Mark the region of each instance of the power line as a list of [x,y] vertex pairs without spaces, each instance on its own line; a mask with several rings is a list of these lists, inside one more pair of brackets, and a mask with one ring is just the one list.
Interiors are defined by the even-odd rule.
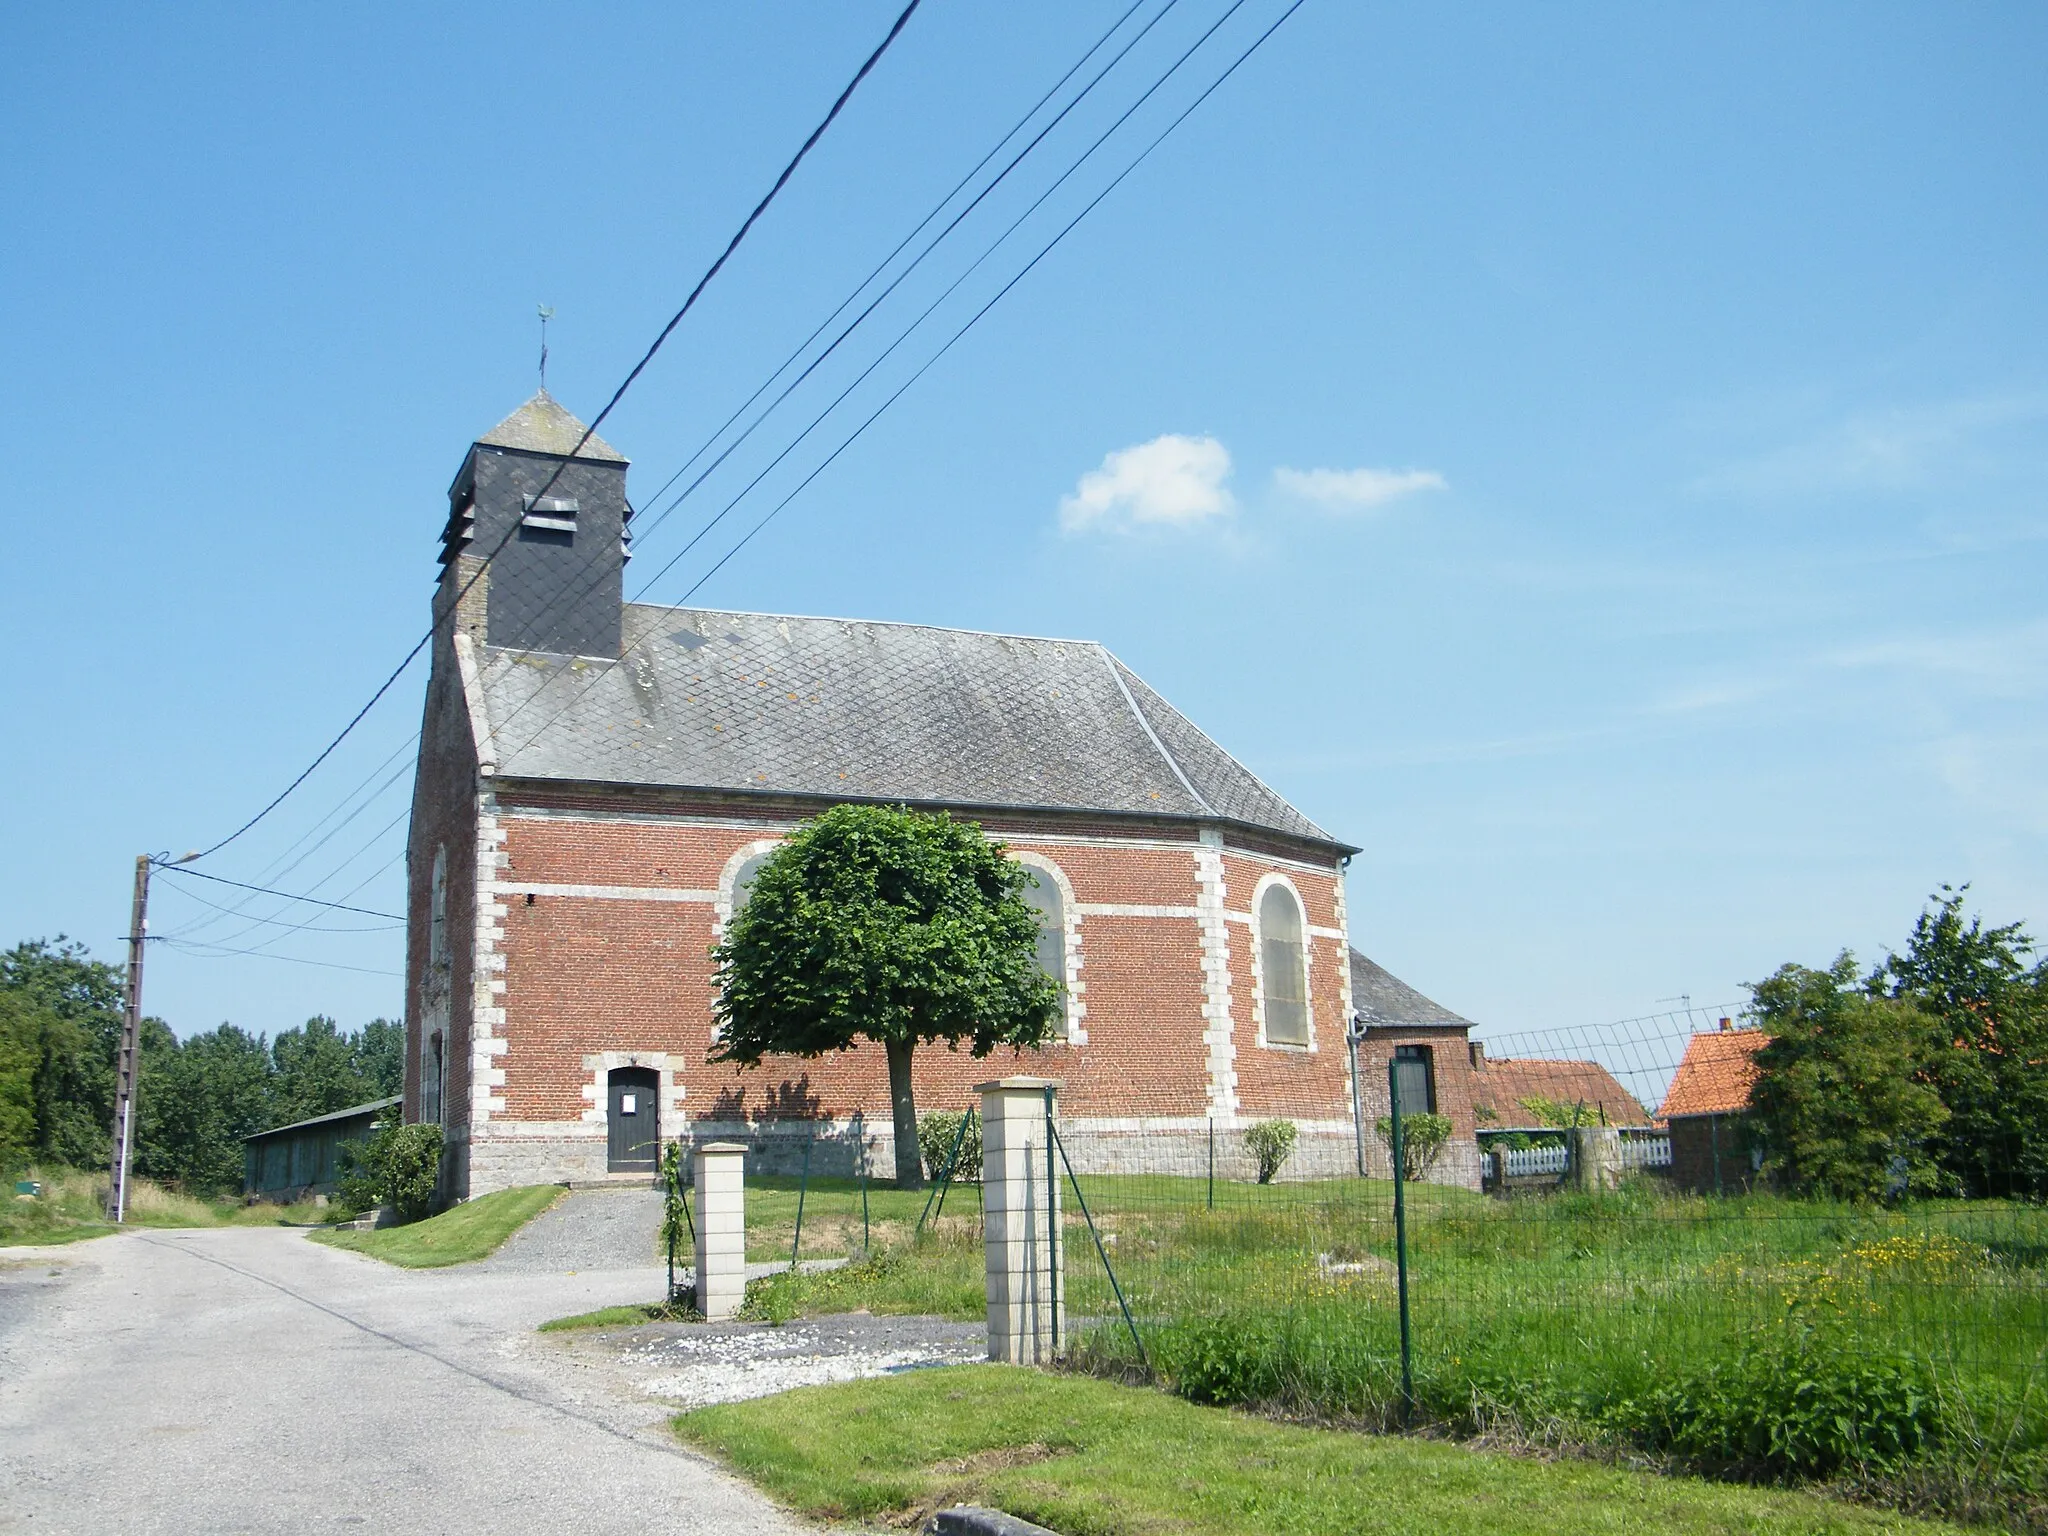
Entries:
[[[1246,0],[1233,0],[1232,4],[1197,38],[1195,42],[1176,59],[1173,64],[1152,83],[1143,94],[1120,114],[1102,134],[1077,158],[1046,188],[1026,208],[983,252],[969,267],[957,276],[918,316],[914,321],[899,334],[895,340],[849,383],[831,403],[813,419],[809,425],[778,454],[750,481],[713,517],[673,556],[642,586],[638,595],[643,596],[652,589],[653,584],[669,571],[676,564],[719,523],[771,472],[777,467],[828,417],[890,356],[921,327],[924,322],[991,256],[1007,242],[1009,238],[1040,207],[1084,164],[1094,155],[1111,136],[1165,84],[1220,27],[1244,4]],[[969,319],[941,349],[919,369],[909,382],[913,382],[928,368],[956,341],[981,318],[981,315],[997,301],[992,299],[981,311]],[[1054,240],[1038,253],[1028,265],[999,292],[996,298],[1000,299],[1027,272],[1055,245],[1064,237],[1066,232],[1064,229]],[[908,387],[907,383],[884,403],[884,410]],[[815,469],[802,483],[806,485],[817,475]],[[830,457],[835,458],[851,440],[846,443],[842,443],[840,448]],[[1135,169],[1137,162],[1133,162],[1132,166],[1126,169],[1123,175],[1128,175],[1130,170]],[[865,430],[867,423],[863,423],[862,427],[855,432],[856,437]],[[1080,217],[1085,217],[1087,211],[1093,207],[1092,203],[1084,210]],[[1150,154],[1149,147],[1143,154]],[[1117,183],[1111,182],[1111,190]],[[701,579],[696,586],[703,585]],[[1121,181],[1122,176],[1118,176],[1117,181]],[[1108,188],[1101,196],[1106,196]],[[694,585],[691,592],[697,590]],[[829,457],[825,462],[832,462]],[[1096,202],[1102,199],[1099,195]],[[1155,22],[1160,18],[1154,17]],[[1213,84],[1209,89],[1214,90]],[[819,465],[820,470],[825,466]],[[1102,77],[1098,75],[1097,81]],[[1140,160],[1144,157],[1141,153]],[[719,564],[724,564],[722,559]],[[1221,83],[1220,78],[1217,84]],[[1075,222],[1079,222],[1078,217]],[[1163,16],[1164,12],[1159,13]]]
[[407,920],[402,915],[345,905],[232,880],[175,865],[159,865],[163,872],[211,882],[282,898],[291,901],[395,921],[402,924]]
[[685,592],[676,606],[686,602],[747,544],[882,414],[948,352],[974,326],[1155,150],[1177,127],[1237,70],[1305,1],[1295,0],[1238,58],[1177,117],[1022,268],[869,416],[850,436],[765,515],[751,530]]
[[[1041,96],[1017,121],[982,157],[925,215],[898,243],[884,259],[865,277],[854,288],[791,354],[753,392],[710,436],[649,500],[650,506],[659,501],[679,478],[705,455],[731,427],[851,304],[852,305],[883,271],[884,272],[895,260],[1014,138],[1032,121],[1069,81],[1093,58],[1112,37],[1124,26],[1145,0],[1135,0],[1112,23]],[[867,306],[867,308],[848,326],[791,382],[770,406],[755,419],[755,421],[723,450],[709,466],[664,509],[657,513],[640,537],[651,535],[655,530],[657,530],[684,500],[704,482],[731,454],[752,435],[775,409],[795,391],[847,338],[862,323],[875,311],[879,304],[888,298],[905,279],[916,269],[932,252],[944,240],[959,226],[961,223],[999,185],[1012,173],[1061,121],[1063,121],[1099,85],[1103,79],[1130,52],[1130,50],[1150,32],[1179,1],[1168,0],[1123,47],[1115,57],[1043,127],[1037,135],[993,178],[975,196],[936,237],[914,259],[904,267],[876,299]],[[285,798],[320,764],[369,710],[398,679],[431,639],[431,630],[414,647],[401,664],[377,691],[370,701],[308,769],[273,802],[249,822],[230,836],[201,853],[211,853],[245,832]],[[280,869],[275,860],[263,878],[278,878],[303,861],[333,836],[333,831],[306,851],[305,855]],[[464,591],[474,584],[504,546],[506,540],[501,539],[498,548],[493,550],[465,584]],[[279,857],[281,861],[316,831],[335,813],[331,811],[291,845]],[[584,438],[576,445],[579,450],[616,403],[617,394],[586,431]],[[699,284],[682,311],[679,311],[676,320],[686,312],[690,303],[693,303],[698,293],[716,270],[716,265]],[[832,113],[812,136],[798,156],[799,161],[830,121]],[[218,921],[217,918],[203,919],[187,932],[198,932]],[[709,529],[709,525],[690,540],[683,553],[695,545]],[[769,198],[764,198],[762,204],[750,215],[750,224],[775,193],[771,191]],[[891,40],[907,19],[909,10],[900,17],[895,28],[892,28]],[[369,802],[365,802],[340,825],[345,825],[359,815]],[[728,257],[740,238],[738,235],[720,258],[720,264]],[[363,787],[361,783],[339,802],[345,805]],[[833,109],[834,114],[839,110],[853,86],[849,86]],[[388,758],[381,764],[368,777],[373,779],[393,758]],[[863,67],[863,73],[870,68],[882,50],[880,48]],[[656,579],[676,562],[672,558],[662,571],[657,573]],[[371,797],[372,801],[390,785],[381,786]],[[392,756],[394,758],[407,749],[402,745]],[[663,339],[674,328],[675,321],[663,333]],[[787,180],[788,172],[777,183],[777,189]],[[235,910],[245,909],[248,903],[239,903]],[[418,741],[417,733],[408,742],[409,745]],[[556,594],[559,599],[564,592],[558,591]],[[564,589],[567,587],[567,579],[562,583]],[[795,165],[793,160],[789,170],[793,170]],[[549,485],[555,484],[552,476]],[[655,349],[650,349],[649,358]],[[647,359],[642,360],[643,368]],[[560,473],[560,468],[557,469],[556,476]],[[743,235],[745,231],[744,225],[741,234]],[[658,339],[656,349],[660,343]]]
[[[870,303],[695,480],[637,536],[647,537],[738,448],[901,284],[1101,82],[1112,69],[1172,10],[1179,0],[1168,0],[1091,81],[1036,135]],[[647,501],[650,508],[666,493],[880,275],[1026,125],[1136,11],[1144,0],[1136,0],[1073,64],[845,298]]]
[[[1014,288],[1096,208],[1156,150],[1174,131],[1239,69],[1303,4],[1304,0],[1294,1],[1270,24],[1191,102],[1162,129],[1129,164],[1092,198],[1013,276],[948,338],[946,342],[894,391],[820,463],[816,466],[703,575],[692,585],[675,606],[685,602],[756,536],[799,494],[807,487],[905,393]],[[1235,1],[1154,83],[1060,178],[1061,183],[1082,163],[1189,59],[1243,4],[1244,0]],[[577,691],[540,725],[524,745],[530,746],[548,726],[559,720],[598,679],[612,671],[610,666],[593,671]],[[841,403],[847,396],[881,362],[880,358],[873,364],[814,419],[796,441],[799,442]],[[976,268],[1014,232],[1024,217],[1028,217],[1060,183],[1056,182],[1003,234],[975,264]],[[964,280],[968,273],[964,273],[887,350],[892,351]],[[543,691],[537,690],[507,717],[507,721],[493,727],[502,732],[503,725],[541,697]],[[687,546],[649,580],[648,586],[642,588],[642,594],[687,552]],[[713,519],[713,523],[730,511],[740,498],[736,497]],[[758,475],[740,494],[742,498],[763,476]],[[784,459],[790,450],[786,448],[768,468]]]
[[[337,805],[284,850],[255,879],[267,891],[269,881],[280,880],[304,863],[372,806],[413,769],[413,763],[401,763],[387,779],[294,859],[293,854],[354,800],[368,784],[419,741],[418,732],[384,759],[365,779],[341,798]],[[244,916],[257,899],[249,895],[226,907],[215,908],[221,916],[201,918],[180,932],[180,937],[191,937],[227,917]],[[365,851],[360,848],[310,888],[316,890]]]
[[164,938],[156,941],[201,958],[252,957],[398,979],[403,973],[367,967],[281,954],[259,949],[236,949],[179,939]]
[[[303,922],[292,922],[276,917],[252,917],[248,921],[253,925],[282,927],[292,931],[305,931],[320,933],[350,934],[391,931],[405,925],[398,919],[366,926],[346,927],[320,927],[313,918]],[[196,902],[218,912],[238,917],[242,914],[213,902],[194,891],[173,886],[169,888],[185,899]],[[158,937],[188,940],[194,930],[189,928],[172,934],[162,935]]]
[[[540,494],[544,496],[639,377],[807,156],[904,28],[922,0],[909,0],[880,44],[868,56],[816,126],[693,289],[586,430],[568,456],[557,467]],[[428,645],[435,631],[431,627],[335,738],[269,803],[229,834],[193,856],[202,859],[233,842],[263,820],[319,767],[354,729]],[[457,596],[458,603],[516,531],[516,523],[471,575]]]

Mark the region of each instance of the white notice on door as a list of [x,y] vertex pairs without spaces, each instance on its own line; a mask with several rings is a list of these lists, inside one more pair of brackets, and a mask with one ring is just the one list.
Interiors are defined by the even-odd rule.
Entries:
[[631,1115],[637,1113],[637,1094],[630,1092],[621,1094],[621,1114]]

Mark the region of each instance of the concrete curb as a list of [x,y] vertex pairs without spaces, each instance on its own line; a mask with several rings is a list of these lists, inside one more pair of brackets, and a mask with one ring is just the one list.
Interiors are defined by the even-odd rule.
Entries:
[[926,1530],[939,1536],[1058,1536],[1049,1529],[997,1510],[965,1505],[937,1511]]

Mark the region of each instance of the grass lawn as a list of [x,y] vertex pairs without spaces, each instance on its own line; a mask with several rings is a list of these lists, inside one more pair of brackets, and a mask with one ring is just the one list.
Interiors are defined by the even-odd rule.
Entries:
[[1419,1536],[1636,1535],[1644,1532],[1758,1536],[1951,1531],[1958,1528],[1833,1503],[1809,1494],[1672,1478],[1573,1461],[1544,1462],[1421,1440],[1302,1428],[1193,1405],[1151,1390],[1011,1367],[982,1366],[933,1370],[798,1391],[686,1413],[673,1421],[679,1437],[712,1452],[784,1502],[815,1518],[902,1522],[906,1514],[960,1502],[991,1505],[1074,1536],[1114,1533],[1414,1533]]
[[636,1327],[649,1322],[685,1320],[685,1314],[658,1303],[648,1303],[607,1307],[541,1323],[536,1331],[549,1332],[591,1329]]
[[558,1201],[567,1191],[560,1185],[546,1185],[510,1189],[473,1199],[420,1222],[370,1231],[335,1231],[311,1233],[314,1241],[359,1252],[398,1266],[416,1268],[443,1267],[483,1259],[498,1249],[515,1231]]
[[[1902,1209],[1865,1209],[1756,1194],[1717,1200],[1675,1196],[1641,1179],[1615,1194],[1498,1201],[1439,1185],[1411,1188],[1408,1208],[1417,1392],[1426,1422],[1457,1436],[1507,1426],[1697,1458],[1697,1464],[1827,1476],[1895,1433],[1909,1453],[1901,1475],[1878,1474],[1872,1495],[1955,1511],[2014,1510],[2028,1531],[2048,1531],[2048,1212],[1996,1202],[1924,1202]],[[1086,1174],[1079,1180],[1162,1383],[1194,1400],[1384,1429],[1400,1421],[1400,1385],[1391,1185],[1348,1178],[1259,1186],[1192,1176]],[[976,1191],[955,1188],[935,1231],[913,1237],[924,1194],[869,1187],[872,1258],[829,1273],[777,1275],[750,1285],[746,1315],[768,1321],[857,1310],[979,1318],[983,1308]],[[1071,1184],[1066,1199],[1065,1283],[1079,1363],[1121,1380],[1138,1362]],[[806,1200],[803,1255],[861,1254],[857,1184],[815,1180]],[[795,1179],[749,1181],[749,1258],[785,1259],[794,1225]],[[1810,1378],[1840,1401],[1823,1411],[1791,1390]],[[1839,1411],[1855,1424],[1847,1440],[1830,1427]],[[1788,1423],[1807,1441],[1777,1441]]]
[[[750,1174],[745,1188],[747,1257],[751,1263],[790,1258],[800,1193],[804,1209],[800,1258],[848,1257],[867,1251],[900,1246],[912,1237],[929,1198],[928,1190],[898,1190],[891,1182],[869,1181],[866,1190],[867,1221],[864,1228],[862,1187],[858,1179],[813,1176],[804,1188],[798,1176]],[[957,1186],[948,1193],[943,1218],[979,1221],[978,1188]]]

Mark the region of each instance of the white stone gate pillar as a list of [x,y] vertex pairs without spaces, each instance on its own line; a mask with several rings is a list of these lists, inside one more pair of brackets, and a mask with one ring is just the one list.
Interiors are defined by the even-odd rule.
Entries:
[[978,1085],[982,1112],[984,1227],[989,1360],[1025,1364],[1049,1363],[1060,1352],[1066,1325],[1059,1211],[1061,1174],[1048,1134],[1048,1103],[1058,1084],[1049,1079],[1020,1076]]
[[709,1321],[730,1318],[742,1304],[745,1290],[744,1145],[720,1142],[700,1146],[695,1151],[696,1231],[695,1254],[697,1308]]

